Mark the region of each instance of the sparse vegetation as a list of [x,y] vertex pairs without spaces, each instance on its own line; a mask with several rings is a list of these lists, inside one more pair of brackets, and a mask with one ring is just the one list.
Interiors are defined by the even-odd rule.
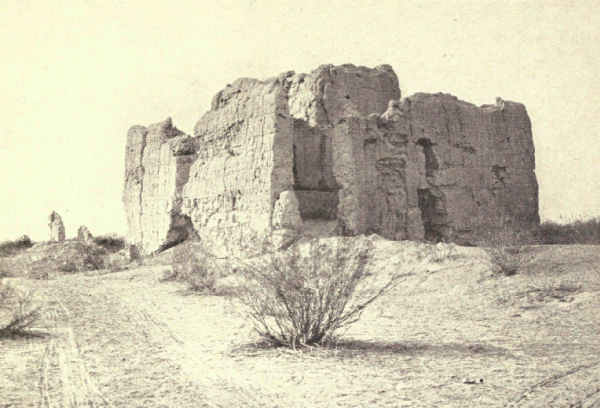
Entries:
[[0,338],[5,337],[25,335],[30,327],[37,321],[40,316],[40,307],[33,307],[33,293],[21,291],[0,281]]
[[209,294],[216,294],[216,282],[219,275],[219,269],[212,256],[197,246],[183,244],[174,248],[172,269],[163,277],[163,280],[174,280],[186,282],[191,291]]
[[594,218],[587,220],[577,220],[564,224],[548,221],[541,224],[536,235],[537,241],[541,244],[600,244],[600,218]]
[[[284,346],[293,348],[328,343],[337,331],[359,320],[362,312],[366,307],[397,284],[402,276],[400,273],[393,275],[379,286],[365,287],[365,280],[369,275],[366,270],[367,258],[373,243],[365,239],[354,245],[345,243],[333,248],[322,244],[317,240],[313,240],[304,247],[304,253],[301,245],[297,244],[285,251],[274,253],[264,262],[259,265],[247,265],[241,270],[247,282],[239,291],[239,298],[247,308],[249,317],[253,323],[255,329],[264,340],[275,346]],[[356,290],[361,285],[361,291]]]
[[108,251],[108,252],[113,253],[117,252],[125,248],[125,238],[114,235],[102,235],[93,238],[93,242],[97,245],[102,247]]
[[523,248],[522,243],[531,242],[531,234],[527,232],[521,232],[510,227],[510,225],[506,225],[501,228],[490,232],[485,249],[491,259],[492,264],[495,270],[495,273],[506,276],[511,276],[517,274],[523,262]]
[[24,236],[16,240],[12,241],[5,241],[0,243],[0,257],[4,257],[11,256],[21,251],[33,246],[33,242],[31,240],[28,236],[24,235]]

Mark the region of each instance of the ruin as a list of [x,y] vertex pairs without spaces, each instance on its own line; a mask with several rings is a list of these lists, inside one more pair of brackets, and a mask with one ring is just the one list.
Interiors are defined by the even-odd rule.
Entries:
[[90,242],[93,240],[93,236],[89,230],[85,225],[81,225],[78,229],[77,234],[77,240],[79,241],[86,242]]
[[128,223],[127,240],[145,254],[165,249],[189,238],[199,238],[214,254],[257,254],[271,247],[284,247],[301,236],[376,234],[394,240],[451,241],[467,245],[485,239],[491,230],[508,227],[525,231],[539,224],[537,182],[530,120],[523,104],[497,99],[496,104],[478,107],[448,94],[416,94],[402,99],[397,78],[391,67],[386,64],[375,68],[323,65],[309,74],[285,73],[267,80],[240,78],[215,95],[210,109],[197,123],[192,137],[174,127],[170,119],[147,127],[133,125],[127,136],[123,201]]
[[49,217],[49,224],[48,224],[50,231],[50,241],[61,242],[65,240],[65,230],[63,222],[61,216],[57,212],[53,211]]

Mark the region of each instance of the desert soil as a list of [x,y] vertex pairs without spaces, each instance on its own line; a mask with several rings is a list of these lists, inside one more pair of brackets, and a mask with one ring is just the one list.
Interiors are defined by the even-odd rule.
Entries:
[[474,248],[455,248],[453,254],[408,277],[394,292],[376,302],[344,336],[344,341],[335,348],[306,350],[262,349],[248,345],[253,338],[251,327],[232,298],[190,294],[180,282],[160,282],[166,266],[148,266],[112,274],[77,274],[46,281],[12,280],[16,284],[35,288],[45,313],[34,331],[40,336],[0,340],[0,407],[466,407],[600,407],[600,248],[595,246],[533,247],[524,256],[523,266],[516,276],[495,275],[484,252]]

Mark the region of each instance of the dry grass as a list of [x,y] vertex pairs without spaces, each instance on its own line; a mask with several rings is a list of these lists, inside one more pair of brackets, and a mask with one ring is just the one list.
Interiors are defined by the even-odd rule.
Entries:
[[600,217],[587,220],[576,220],[562,224],[549,221],[541,224],[536,234],[537,241],[541,244],[592,244],[596,245],[600,244]]

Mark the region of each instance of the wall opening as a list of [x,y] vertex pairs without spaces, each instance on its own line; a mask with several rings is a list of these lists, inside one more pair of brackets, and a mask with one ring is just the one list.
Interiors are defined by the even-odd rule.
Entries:
[[416,144],[422,147],[425,158],[425,164],[426,176],[429,177],[433,176],[434,171],[439,170],[439,164],[436,156],[433,150],[433,144],[430,139],[424,138],[420,138]]
[[441,242],[447,240],[448,236],[448,228],[447,213],[442,192],[436,187],[430,184],[435,171],[439,170],[439,163],[433,149],[433,143],[428,138],[422,138],[417,141],[417,145],[422,147],[424,158],[425,175],[427,180],[427,185],[417,190],[419,207],[424,230],[424,240],[434,242]]
[[164,243],[159,248],[156,252],[162,252],[183,242],[189,239],[198,238],[196,234],[190,217],[186,215],[176,214],[171,214],[171,225]]
[[316,128],[310,127],[305,120],[294,119],[293,156],[294,189],[299,202],[300,214],[303,220],[335,220],[337,216],[338,194],[339,188],[333,175],[331,142],[327,134]]
[[430,189],[418,189],[418,203],[421,213],[424,230],[424,238],[426,241],[437,242],[441,242],[445,240],[446,236],[446,212],[445,212],[442,200],[433,194]]

